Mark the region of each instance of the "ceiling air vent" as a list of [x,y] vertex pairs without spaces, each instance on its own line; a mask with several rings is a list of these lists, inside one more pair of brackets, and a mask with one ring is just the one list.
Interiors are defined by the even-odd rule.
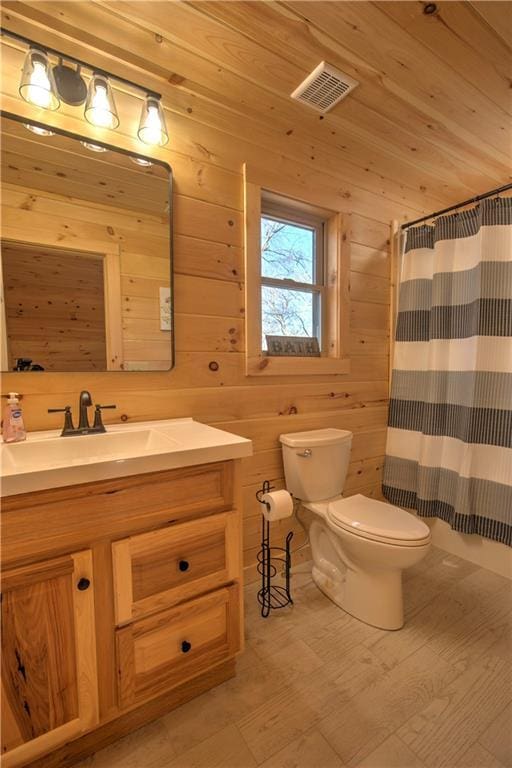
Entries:
[[321,62],[315,69],[291,95],[292,98],[304,103],[321,113],[328,111],[358,85],[357,81],[325,62]]

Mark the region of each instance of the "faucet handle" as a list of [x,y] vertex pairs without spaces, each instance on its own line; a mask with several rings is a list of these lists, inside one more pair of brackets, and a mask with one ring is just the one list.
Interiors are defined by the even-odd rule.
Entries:
[[95,410],[93,428],[94,429],[101,432],[106,432],[105,428],[103,424],[102,418],[101,411],[105,409],[115,409],[117,406],[113,404],[111,405],[105,405],[95,404]]
[[63,408],[49,408],[47,413],[65,413],[64,422],[64,426],[62,432],[62,436],[66,436],[74,431],[74,427],[72,419],[71,409],[71,405],[67,405]]

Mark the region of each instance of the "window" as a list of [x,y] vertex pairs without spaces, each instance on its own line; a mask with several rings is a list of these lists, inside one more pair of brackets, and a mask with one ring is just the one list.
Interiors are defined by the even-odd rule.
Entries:
[[262,203],[261,228],[261,294],[262,350],[266,350],[266,334],[281,336],[317,337],[321,348],[324,335],[325,286],[324,281],[325,270],[324,259],[325,222],[323,218],[310,215],[293,208],[269,202],[264,199]]
[[[350,216],[334,210],[327,210],[313,200],[306,202],[292,199],[284,189],[277,192],[265,190],[251,180],[250,168],[244,166],[245,276],[245,296],[246,376],[326,375],[350,373],[350,362],[346,354],[349,344],[349,318]],[[297,357],[266,354],[266,334],[277,336],[318,337],[322,355]],[[257,180],[261,170],[254,168],[253,175]]]

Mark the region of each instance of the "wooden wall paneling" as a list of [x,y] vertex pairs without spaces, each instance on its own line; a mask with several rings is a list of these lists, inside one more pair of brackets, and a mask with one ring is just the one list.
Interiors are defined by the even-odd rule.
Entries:
[[[201,124],[201,141],[194,140],[190,130],[191,120],[188,109],[195,118],[199,108],[184,107],[182,111],[187,117],[182,119],[181,114],[173,114],[172,119],[173,146],[188,155],[192,153],[200,159],[205,157],[214,162],[219,153],[217,149],[217,131],[211,132],[203,117]],[[268,152],[274,154],[276,150],[298,162],[309,160],[311,155],[311,143],[302,142],[295,153],[291,144],[295,144],[284,132],[276,133],[268,130],[265,125],[260,125],[253,139],[249,134],[245,152],[247,160],[262,164],[261,147],[266,146]],[[417,215],[418,211],[440,206],[439,198],[425,200],[422,192],[421,201],[413,212],[413,205],[415,194],[411,188],[407,194],[399,184],[393,196],[393,182],[388,179],[384,184],[381,176],[375,176],[373,188],[382,189],[381,202],[385,205],[390,194],[401,203],[404,215]],[[343,176],[346,183],[359,185],[366,180],[369,171],[362,175],[360,171],[340,166],[339,159],[332,156],[326,156],[322,162],[323,155],[320,148],[315,148],[314,163],[327,173],[336,167]],[[213,126],[237,137],[246,135],[244,131],[245,113],[236,120],[231,116],[225,119],[225,110],[216,108],[220,116],[212,122]],[[118,97],[116,102],[123,126],[129,124],[132,111],[122,98]],[[356,185],[350,194],[361,194],[363,199],[376,197],[373,192],[361,190]],[[13,67],[10,79],[16,82],[21,59],[17,67]],[[225,153],[227,148],[225,139],[221,139],[222,145],[220,151]],[[204,109],[213,110],[212,104],[206,100]],[[295,172],[293,166],[289,169],[292,176]],[[188,102],[196,97],[187,96]],[[173,104],[177,94],[173,94]],[[269,167],[273,166],[269,157]],[[236,160],[232,167],[237,168]],[[333,182],[332,187],[336,188]]]
[[[290,191],[294,183],[297,198],[307,197],[307,190],[317,186],[317,196],[322,194],[322,207],[348,212],[356,211],[370,218],[378,218],[383,224],[388,224],[391,217],[398,215],[402,218],[416,218],[420,212],[425,212],[439,206],[433,202],[428,206],[420,205],[415,208],[404,194],[400,203],[390,199],[386,187],[374,192],[367,191],[329,174],[327,169],[318,171],[314,164],[307,166],[312,148],[306,146],[299,159],[290,159],[286,142],[281,149],[278,145],[279,138],[272,134],[265,143],[265,135],[260,129],[255,135],[254,144],[242,138],[223,135],[217,130],[204,125],[195,126],[189,119],[174,117],[172,126],[174,145],[182,152],[204,157],[205,152],[212,161],[227,152],[230,167],[240,166],[240,157],[250,160],[250,164],[261,171],[260,186],[270,186],[276,190],[284,178]],[[83,121],[69,120],[69,130],[83,130]],[[24,111],[25,107],[16,101],[12,108],[17,111]],[[239,128],[240,136],[247,136],[242,120]],[[51,114],[47,119],[50,124],[54,118]],[[266,151],[262,154],[261,149],[264,142]],[[180,134],[185,138],[181,147]],[[331,173],[334,166],[331,161],[329,167]],[[9,105],[9,97],[4,97],[5,102]],[[194,135],[194,127],[200,135]],[[232,129],[232,120],[228,124]],[[198,146],[203,148],[200,152]],[[226,223],[230,220],[228,215]]]
[[371,275],[388,278],[390,269],[389,258],[389,254],[387,250],[383,250],[362,245],[352,241],[351,246],[351,271]]
[[124,233],[120,227],[106,227],[83,222],[78,219],[64,219],[50,218],[45,214],[41,214],[32,210],[23,210],[10,207],[7,200],[3,214],[4,228],[4,235],[14,229],[27,231],[26,241],[36,242],[36,237],[30,237],[30,233],[35,230],[35,236],[39,236],[44,245],[52,245],[72,248],[74,243],[79,251],[78,241],[94,244],[86,250],[99,252],[98,244],[102,243],[103,249],[108,245],[117,246],[123,243],[133,251],[142,251],[153,248],[158,252],[162,253],[162,245],[161,238],[152,237],[146,234],[142,235],[134,231]]
[[[237,282],[243,279],[243,248],[227,243],[216,242],[190,235],[183,235],[174,233],[174,275],[185,274]],[[238,179],[240,188],[242,187],[241,179]]]
[[[326,223],[327,251],[326,275],[327,295],[327,314],[329,355],[335,358],[344,358],[349,362],[348,352],[350,343],[350,315],[349,311],[351,294],[350,276],[351,258],[351,215],[334,214]],[[347,366],[345,373],[349,370]]]
[[[282,483],[283,471],[278,436],[282,432],[333,424],[355,431],[347,486],[351,492],[361,488],[371,495],[379,494],[381,459],[385,451],[389,337],[390,219],[410,218],[484,189],[506,180],[510,170],[479,131],[485,120],[482,113],[467,120],[447,89],[433,101],[423,88],[413,92],[414,68],[421,65],[423,49],[432,62],[434,42],[422,27],[404,33],[409,62],[414,35],[423,36],[414,49],[419,55],[403,78],[398,63],[388,61],[391,41],[401,45],[407,20],[390,18],[395,10],[367,4],[325,4],[326,15],[317,15],[324,4],[204,3],[175,5],[164,18],[161,3],[117,3],[7,2],[2,10],[5,25],[163,92],[170,135],[168,147],[150,151],[173,167],[175,184],[176,368],[171,372],[89,374],[45,375],[45,383],[30,374],[23,379],[24,412],[29,428],[59,427],[60,422],[45,411],[87,386],[98,401],[117,401],[118,410],[105,416],[109,424],[124,416],[129,420],[190,416],[254,438],[255,454],[240,464],[245,492],[250,495],[265,477]],[[258,170],[254,183],[304,199],[313,193],[321,207],[351,213],[351,302],[349,344],[352,370],[346,376],[288,377],[253,381],[245,375],[243,233],[243,162]],[[324,119],[289,100],[289,90],[323,57],[360,77],[361,88]],[[140,152],[132,97],[123,92],[117,101],[122,125],[115,134],[90,127],[70,106],[47,116],[50,123]],[[122,320],[131,334],[138,326],[143,341],[155,342],[154,317],[141,316],[161,274],[158,270],[135,287],[127,273],[121,281],[129,301]],[[140,241],[128,254],[133,270],[148,244],[161,260],[156,220],[126,222],[120,215],[111,238],[116,245],[135,227]],[[17,96],[20,52],[9,54],[2,88],[5,107],[29,118],[37,112]],[[493,78],[492,99],[476,93],[471,82],[460,85],[468,103],[490,106],[493,142],[496,135],[497,78]],[[76,229],[94,242],[107,221],[100,208],[92,208]],[[244,556],[248,574],[253,574],[258,532],[244,531]],[[438,54],[431,72],[432,88],[444,81],[451,68]],[[370,51],[371,31],[382,20],[384,32],[383,51]],[[480,22],[472,26],[465,8],[463,34],[477,40]],[[117,28],[124,47],[103,39],[101,29]],[[360,22],[365,35],[343,23],[345,5],[348,19]],[[16,223],[27,198],[21,192],[14,205]],[[4,390],[20,387],[16,376],[5,376]],[[255,66],[242,63],[243,51],[255,54]],[[39,219],[49,238],[62,234]],[[28,200],[44,216],[42,199]],[[450,19],[457,19],[457,3],[452,3]],[[218,30],[218,39],[201,37]],[[331,35],[341,25],[344,35]],[[299,550],[296,561],[309,553]]]
[[177,335],[177,347],[178,351],[242,352],[245,347],[243,318],[219,317],[212,315],[196,315],[188,314],[175,314],[175,327],[180,330]]
[[[257,137],[247,136],[248,151],[247,158],[253,162],[261,146],[265,146],[269,152],[279,151],[299,162],[314,160],[316,166],[325,172],[332,172],[335,167],[340,177],[356,189],[362,186],[361,194],[371,195],[375,191],[385,190],[384,198],[390,197],[403,206],[406,213],[414,206],[418,210],[426,210],[439,206],[441,201],[445,199],[445,194],[426,196],[424,184],[424,172],[418,176],[415,187],[406,188],[389,176],[392,171],[396,174],[396,160],[390,162],[386,177],[373,171],[367,147],[365,157],[365,172],[354,166],[350,159],[355,155],[352,147],[346,147],[347,160],[326,151],[320,146],[311,143],[312,139],[295,139],[293,132],[288,135],[286,129],[290,124],[295,125],[299,116],[295,115],[295,119],[284,124],[282,131],[269,130],[265,123],[258,125]],[[186,154],[215,162],[215,135],[209,136],[209,126],[234,136],[244,136],[243,128],[247,115],[245,110],[237,116],[226,114],[225,109],[217,106],[207,99],[198,100],[197,95],[188,94],[184,96],[179,92],[169,94],[175,111],[171,116],[174,148]],[[116,101],[122,124],[128,127],[133,116],[129,99],[121,94]],[[200,122],[202,135],[209,141],[203,143],[191,140],[190,122]],[[8,80],[17,81],[22,58],[18,53],[19,61],[8,73]],[[5,58],[13,55],[12,49],[6,48]],[[62,111],[74,115],[73,111],[62,107]],[[273,110],[284,101],[276,100]],[[256,113],[253,119],[257,122],[258,118]],[[315,155],[310,155],[313,148]],[[183,101],[181,109],[178,104]]]
[[104,276],[102,259],[70,251],[50,251],[2,241],[2,266],[4,283],[9,360],[9,369],[14,369],[17,358],[30,358],[47,370],[106,370],[106,310],[108,303],[104,301],[103,288]]
[[[26,153],[18,155],[5,150],[5,145],[2,153],[3,171],[3,181],[17,185],[25,185],[36,191],[51,192],[60,195],[69,195],[70,184],[76,192],[76,196],[83,200],[131,209],[137,212],[146,211],[151,214],[164,207],[163,202],[167,190],[166,185],[160,195],[150,187],[146,187],[136,178],[129,184],[121,178],[106,178],[102,176],[103,170],[101,164],[93,169],[85,161],[74,167],[64,164],[61,157],[59,164],[50,162],[46,157],[44,161],[30,157]],[[34,146],[34,154],[41,153],[41,146],[29,141],[23,148]],[[45,144],[43,152],[46,156],[48,148]]]
[[124,332],[121,313],[122,306],[121,297],[121,269],[120,248],[115,251],[105,253],[103,261],[104,269],[105,322],[106,344],[106,361],[108,370],[121,370],[124,361],[123,346],[123,340]]
[[[87,225],[92,224],[101,225],[104,229],[110,227],[120,234],[121,239],[128,240],[132,231],[142,237],[151,237],[150,244],[160,254],[158,238],[162,238],[162,217],[148,214],[141,217],[135,217],[131,211],[110,205],[107,209],[103,203],[96,204],[91,201],[85,202],[76,197],[48,192],[35,192],[30,188],[9,183],[2,179],[2,186],[8,195],[8,205],[16,210],[30,211],[47,216],[55,216],[63,220],[75,220]],[[164,253],[159,257],[164,258]]]
[[350,295],[352,300],[357,300],[365,302],[389,305],[389,276],[383,277],[354,271],[350,271]]
[[[118,390],[114,381],[93,392],[99,401],[115,401],[118,407],[116,413],[104,413],[105,423],[116,423],[121,415],[126,416],[130,422],[135,419],[178,418],[192,415],[199,420],[214,424],[264,418],[278,418],[283,415],[320,415],[327,411],[341,413],[347,410],[359,410],[362,415],[369,406],[386,406],[388,393],[387,382],[387,358],[382,358],[382,379],[348,382],[342,377],[337,377],[337,382],[330,377],[322,383],[281,384],[266,386],[264,392],[258,387],[217,387],[176,389],[172,388],[152,389],[150,398],[143,387],[147,377],[164,374],[140,374],[139,388]],[[46,414],[46,407],[62,404],[63,398],[69,398],[77,391],[76,386],[65,387],[61,384],[60,389],[68,390],[49,393],[41,392],[25,395],[24,411],[26,419],[41,426],[57,428],[61,423],[57,415],[52,418]]]
[[[103,260],[101,295],[99,289],[89,302],[82,288],[69,272],[57,282],[64,291],[62,301],[67,305],[69,296],[78,291],[76,302],[84,313],[89,307],[89,315],[95,308],[102,312],[102,329],[96,322],[98,339],[96,340],[90,317],[78,345],[74,339],[60,338],[61,330],[57,328],[59,354],[52,352],[50,363],[44,356],[45,368],[56,370],[120,370],[138,365],[137,361],[154,362],[166,370],[171,364],[171,332],[160,330],[159,299],[159,286],[169,286],[170,274],[168,223],[160,217],[147,217],[140,211],[136,221],[128,211],[103,205],[100,209],[92,202],[34,190],[3,183],[1,218],[3,235],[17,241],[59,246],[53,257],[60,263],[66,251],[60,251],[65,243],[73,244],[74,249],[96,250],[96,256]],[[123,327],[122,317],[127,315],[142,320],[141,332],[137,326]],[[40,348],[35,348],[42,360],[49,343],[44,331]],[[148,299],[140,299],[148,282],[147,277],[153,278]],[[144,323],[151,323],[154,338],[148,343]],[[26,333],[27,313],[17,322],[24,325],[19,329]],[[39,295],[36,290],[32,303],[36,307]],[[147,249],[156,255],[148,258]],[[70,328],[79,328],[75,321]],[[20,274],[25,271],[20,264]]]
[[[44,174],[48,163],[55,165],[65,173],[59,175],[64,182],[68,173],[74,174],[79,171],[87,172],[87,176],[76,177],[72,174],[70,178],[79,182],[79,188],[100,185],[104,187],[114,183],[123,194],[121,208],[129,207],[129,197],[136,196],[138,211],[145,201],[151,202],[153,212],[156,204],[166,200],[168,191],[168,171],[160,165],[142,167],[133,163],[129,157],[122,153],[112,150],[93,155],[94,161],[92,168],[102,169],[97,173],[91,169],[91,150],[69,136],[58,134],[48,137],[42,137],[27,131],[23,123],[2,117],[2,128],[4,139],[2,154],[13,153],[19,160],[28,160],[36,163],[37,167],[30,166],[30,170],[35,178],[38,173]],[[22,44],[11,41],[17,51],[23,48]],[[45,156],[41,157],[40,147],[41,143],[46,147]],[[7,38],[4,42],[8,45]]]
[[227,422],[220,422],[215,425],[232,432],[236,430],[237,433],[252,440],[256,452],[274,449],[280,450],[279,435],[283,433],[330,427],[349,429],[355,431],[362,429],[382,426],[384,428],[387,424],[387,406],[364,409],[364,413],[359,409],[343,411],[327,411],[320,414],[316,413],[309,415],[283,415],[277,418],[268,418],[252,419],[233,423]]
[[177,312],[199,315],[209,315],[233,318],[244,318],[244,301],[243,284],[226,281],[186,275],[176,275],[175,280],[176,304],[175,308]]

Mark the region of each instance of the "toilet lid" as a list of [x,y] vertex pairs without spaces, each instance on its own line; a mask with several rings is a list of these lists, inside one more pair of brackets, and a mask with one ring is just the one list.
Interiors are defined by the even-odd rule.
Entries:
[[358,494],[350,497],[336,500],[328,504],[327,515],[332,523],[357,535],[378,540],[405,545],[416,545],[430,538],[430,530],[427,525],[412,514],[393,505]]

